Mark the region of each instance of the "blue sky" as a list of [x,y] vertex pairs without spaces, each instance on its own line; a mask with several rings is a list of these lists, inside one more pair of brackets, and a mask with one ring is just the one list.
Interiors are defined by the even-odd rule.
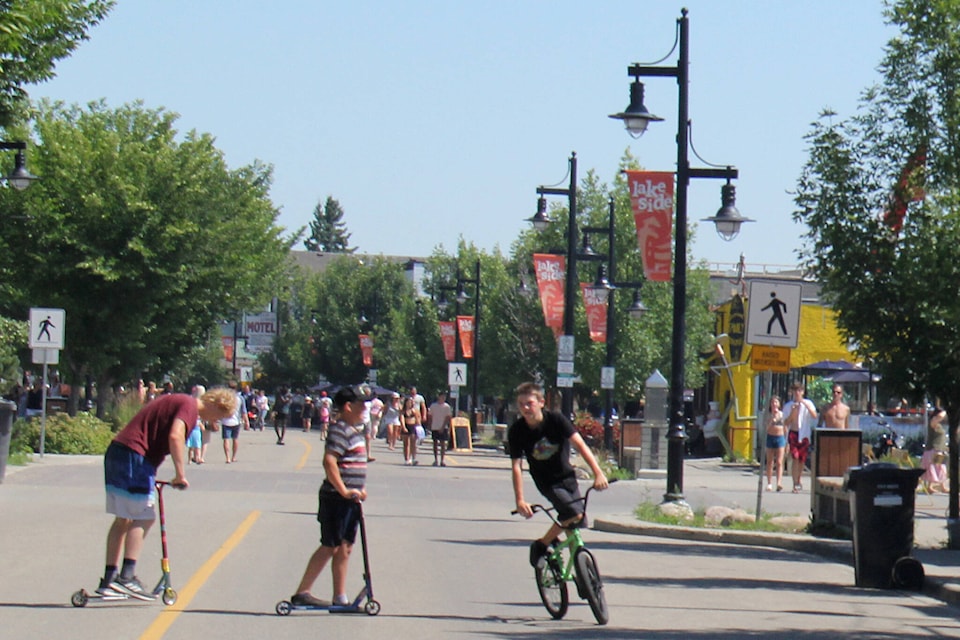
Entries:
[[[577,151],[581,176],[592,168],[604,182],[611,182],[627,147],[648,170],[675,170],[677,89],[674,79],[646,79],[646,105],[665,120],[635,141],[609,115],[628,105],[628,64],[656,62],[672,48],[681,7],[690,8],[690,113],[695,147],[707,162],[738,167],[737,206],[742,214],[755,220],[730,244],[719,239],[710,223],[700,224],[691,247],[696,258],[733,265],[743,252],[749,265],[794,265],[802,229],[791,221],[792,192],[806,157],[804,136],[822,108],[830,107],[844,117],[852,113],[862,90],[878,80],[876,66],[893,31],[883,24],[881,0],[690,0],[686,1],[458,0],[273,0],[121,0],[110,15],[57,71],[57,79],[30,89],[31,95],[84,104],[104,97],[112,107],[135,100],[180,113],[179,129],[212,133],[234,168],[258,159],[275,166],[272,200],[281,209],[280,224],[291,230],[309,223],[316,203],[331,195],[341,202],[352,243],[365,253],[428,255],[439,245],[452,252],[461,236],[488,252],[499,246],[505,253],[536,209],[536,187],[563,181],[570,151]],[[713,215],[720,206],[720,180],[693,180],[689,192],[690,221]],[[676,65],[676,53],[661,64]]]

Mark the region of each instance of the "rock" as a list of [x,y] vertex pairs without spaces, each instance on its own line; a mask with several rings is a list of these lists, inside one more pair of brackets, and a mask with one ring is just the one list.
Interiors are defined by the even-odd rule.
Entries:
[[692,509],[688,504],[681,502],[666,502],[659,505],[658,508],[663,515],[689,521],[694,519],[694,513]]
[[776,526],[784,531],[797,533],[805,531],[807,526],[809,523],[809,519],[801,516],[776,516],[770,518],[770,523]]

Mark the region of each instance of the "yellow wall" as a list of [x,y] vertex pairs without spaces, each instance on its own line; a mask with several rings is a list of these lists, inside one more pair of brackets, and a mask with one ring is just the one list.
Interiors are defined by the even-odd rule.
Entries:
[[[721,416],[726,414],[726,398],[737,399],[729,414],[729,420],[723,427],[725,435],[735,455],[748,459],[753,457],[754,430],[758,422],[752,412],[755,405],[755,377],[758,373],[750,365],[751,346],[744,343],[739,360],[732,362],[729,341],[723,344],[730,365],[729,374],[724,370],[709,374],[715,377],[714,400],[720,403]],[[798,345],[790,354],[790,368],[796,369],[824,360],[851,360],[851,355],[837,329],[834,311],[822,305],[804,303],[801,308]],[[737,314],[731,312],[736,303],[735,297],[717,308],[717,333],[727,333],[735,343],[744,330],[738,327]],[[715,356],[707,364],[714,366],[723,365],[719,357]],[[749,300],[744,300],[744,318],[748,314]],[[731,393],[731,380],[736,393]]]

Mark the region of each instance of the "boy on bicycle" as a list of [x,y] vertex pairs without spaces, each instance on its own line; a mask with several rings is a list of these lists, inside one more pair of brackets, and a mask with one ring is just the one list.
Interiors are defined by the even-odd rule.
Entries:
[[547,554],[549,546],[563,530],[583,524],[583,505],[574,469],[570,462],[570,444],[572,443],[592,471],[594,478],[593,488],[601,491],[607,488],[608,481],[592,452],[570,421],[564,415],[544,409],[545,402],[542,388],[535,383],[525,382],[516,389],[518,409],[521,415],[508,429],[508,442],[512,465],[512,479],[517,511],[526,518],[532,517],[533,512],[523,493],[522,462],[525,456],[530,468],[530,474],[538,490],[556,509],[559,525],[553,524],[544,536],[531,544],[530,562],[534,567]]

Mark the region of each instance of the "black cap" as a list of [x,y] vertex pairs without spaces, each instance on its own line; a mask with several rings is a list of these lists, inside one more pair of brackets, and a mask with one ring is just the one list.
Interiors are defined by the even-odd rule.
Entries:
[[343,387],[335,393],[333,402],[336,407],[341,407],[350,402],[359,401],[367,401],[373,398],[368,385],[352,385]]

